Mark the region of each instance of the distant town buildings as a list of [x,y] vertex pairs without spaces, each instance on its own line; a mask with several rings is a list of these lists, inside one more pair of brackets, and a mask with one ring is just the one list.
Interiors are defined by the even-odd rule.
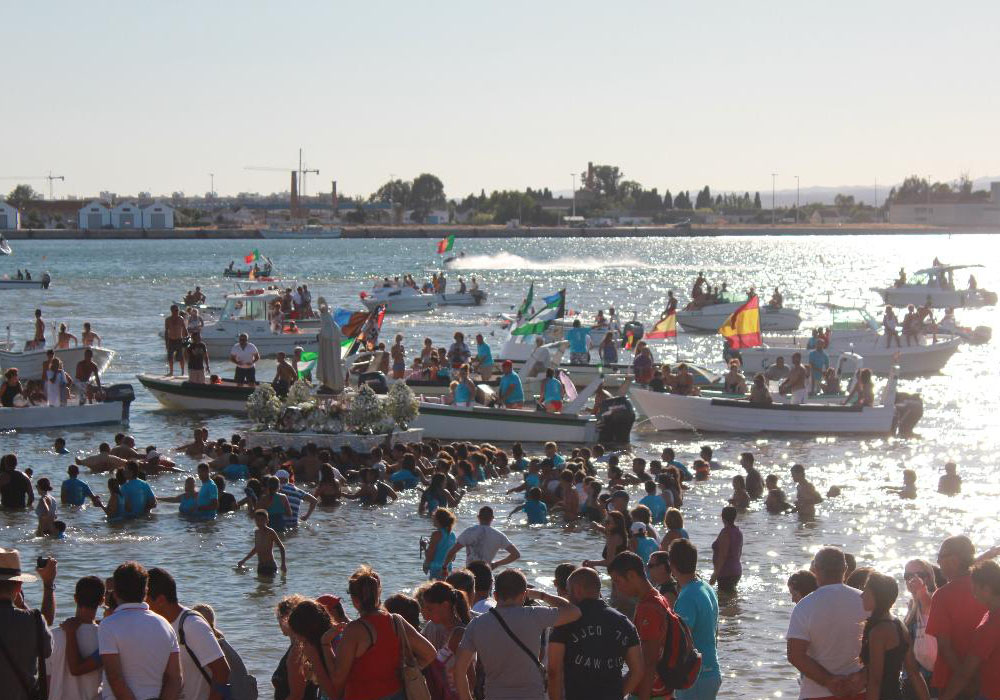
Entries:
[[991,182],[990,187],[990,196],[987,202],[936,202],[932,200],[924,203],[889,203],[889,222],[893,224],[909,225],[977,227],[1000,225],[1000,182]]
[[0,202],[0,231],[5,230],[13,230],[19,228],[19,210],[6,202]]

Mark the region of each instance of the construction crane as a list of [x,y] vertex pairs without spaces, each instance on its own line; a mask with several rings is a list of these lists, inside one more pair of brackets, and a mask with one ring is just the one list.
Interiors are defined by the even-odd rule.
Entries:
[[320,171],[317,169],[309,169],[303,165],[303,159],[302,150],[300,147],[299,152],[299,159],[298,168],[285,168],[265,166],[245,166],[244,169],[258,171],[283,172],[293,172],[297,173],[298,182],[300,183],[301,196],[307,196],[306,177],[310,173],[318,175]]
[[65,176],[54,176],[50,170],[47,176],[0,176],[0,180],[19,180],[23,181],[28,180],[48,180],[49,186],[49,199],[53,200],[53,182],[56,180],[65,181]]

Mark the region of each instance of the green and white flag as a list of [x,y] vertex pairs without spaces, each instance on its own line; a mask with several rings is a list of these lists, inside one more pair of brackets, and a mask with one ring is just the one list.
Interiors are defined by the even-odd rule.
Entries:
[[543,333],[556,319],[564,317],[565,313],[565,288],[557,293],[543,298],[545,306],[520,326],[512,331],[512,335],[519,336],[535,335]]

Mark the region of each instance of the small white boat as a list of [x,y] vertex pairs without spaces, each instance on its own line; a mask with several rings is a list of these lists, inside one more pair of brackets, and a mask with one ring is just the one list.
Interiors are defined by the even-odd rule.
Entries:
[[0,255],[12,255],[12,249],[9,244],[7,240],[0,238]]
[[[706,332],[715,333],[739,307],[743,305],[745,301],[713,304],[694,310],[677,311],[677,323],[687,332]],[[795,309],[762,305],[760,309],[760,323],[762,332],[771,332],[794,331],[798,329],[802,321],[800,312]]]
[[186,376],[158,376],[147,374],[140,374],[135,377],[165,408],[174,410],[204,412],[224,412],[245,414],[247,401],[256,387],[247,385],[239,386],[229,380],[223,380],[221,384],[206,384],[190,382]]
[[912,303],[916,306],[928,305],[932,308],[970,308],[995,305],[997,301],[997,293],[975,288],[957,289],[954,283],[954,275],[956,271],[984,267],[980,265],[949,265],[929,268],[917,271],[904,284],[881,288],[871,288],[882,297],[884,304],[900,307],[905,307]]
[[48,289],[51,283],[51,277],[47,271],[38,279],[24,279],[0,278],[0,289]]
[[607,400],[600,418],[584,412],[583,407],[600,383],[595,381],[583,391],[558,414],[530,409],[491,408],[483,405],[468,407],[453,406],[427,401],[420,401],[418,416],[409,427],[424,429],[424,438],[496,442],[511,442],[516,441],[538,443],[549,441],[571,444],[627,444],[636,415],[626,396]]
[[487,293],[477,289],[472,291],[434,294],[438,306],[473,306],[482,305],[487,299]]
[[260,229],[258,233],[261,238],[270,239],[292,239],[296,240],[307,239],[339,239],[342,235],[342,229],[311,225],[297,227]]
[[[0,369],[4,370],[14,367],[18,368],[20,379],[25,380],[42,380],[42,364],[47,358],[47,349],[27,351],[0,350]],[[93,353],[93,360],[102,374],[109,365],[115,354],[113,350],[96,346],[81,346],[54,350],[55,357],[61,360],[64,369],[72,376],[78,363],[83,360],[85,350],[90,349]]]
[[632,386],[629,394],[657,431],[693,431],[734,433],[738,434],[781,433],[808,435],[838,435],[865,434],[888,435],[898,430],[902,434],[908,434],[922,415],[922,404],[919,397],[896,395],[896,376],[891,376],[884,390],[881,405],[870,407],[848,406],[829,403],[807,403],[803,404],[777,403],[764,407],[751,405],[747,399],[717,398],[660,393]]
[[434,309],[438,303],[438,294],[426,294],[408,286],[404,287],[378,287],[369,292],[362,292],[360,296],[363,304],[370,310],[374,310],[379,306],[384,305],[386,313],[403,313],[429,311]]
[[276,292],[267,290],[252,290],[245,293],[227,295],[219,320],[204,325],[201,336],[212,359],[226,359],[241,333],[247,333],[250,342],[257,347],[261,357],[273,357],[279,352],[292,353],[295,347],[301,347],[306,351],[315,351],[318,347],[318,333],[314,330],[296,333],[286,332],[286,326],[279,327],[277,320],[271,317],[271,303],[280,297]]
[[131,384],[117,384],[106,387],[106,396],[103,402],[79,405],[75,401],[63,406],[33,406],[13,408],[0,408],[0,430],[41,430],[53,428],[107,424],[129,424],[130,403],[135,399]]

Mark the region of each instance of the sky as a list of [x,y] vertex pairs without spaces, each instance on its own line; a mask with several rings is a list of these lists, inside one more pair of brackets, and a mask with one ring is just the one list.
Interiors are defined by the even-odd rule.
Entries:
[[[0,191],[13,186],[12,175],[64,175],[55,196],[140,192],[201,194],[210,190],[210,172],[219,195],[287,190],[288,173],[248,170],[244,166],[296,167],[301,147],[307,164],[321,173],[309,178],[308,191],[327,190],[335,179],[342,194],[369,194],[394,175],[408,180],[425,171],[440,176],[450,197],[486,190],[548,187],[568,191],[588,161],[618,165],[626,178],[660,190],[770,191],[773,172],[778,188],[827,186],[898,182],[911,173],[944,181],[1000,173],[1000,101],[997,32],[1000,2],[973,0],[956,5],[937,2],[721,2],[589,2],[343,2],[173,1],[169,3],[59,0],[4,4],[4,37],[0,53],[0,179]],[[29,182],[47,193],[47,180]]]

